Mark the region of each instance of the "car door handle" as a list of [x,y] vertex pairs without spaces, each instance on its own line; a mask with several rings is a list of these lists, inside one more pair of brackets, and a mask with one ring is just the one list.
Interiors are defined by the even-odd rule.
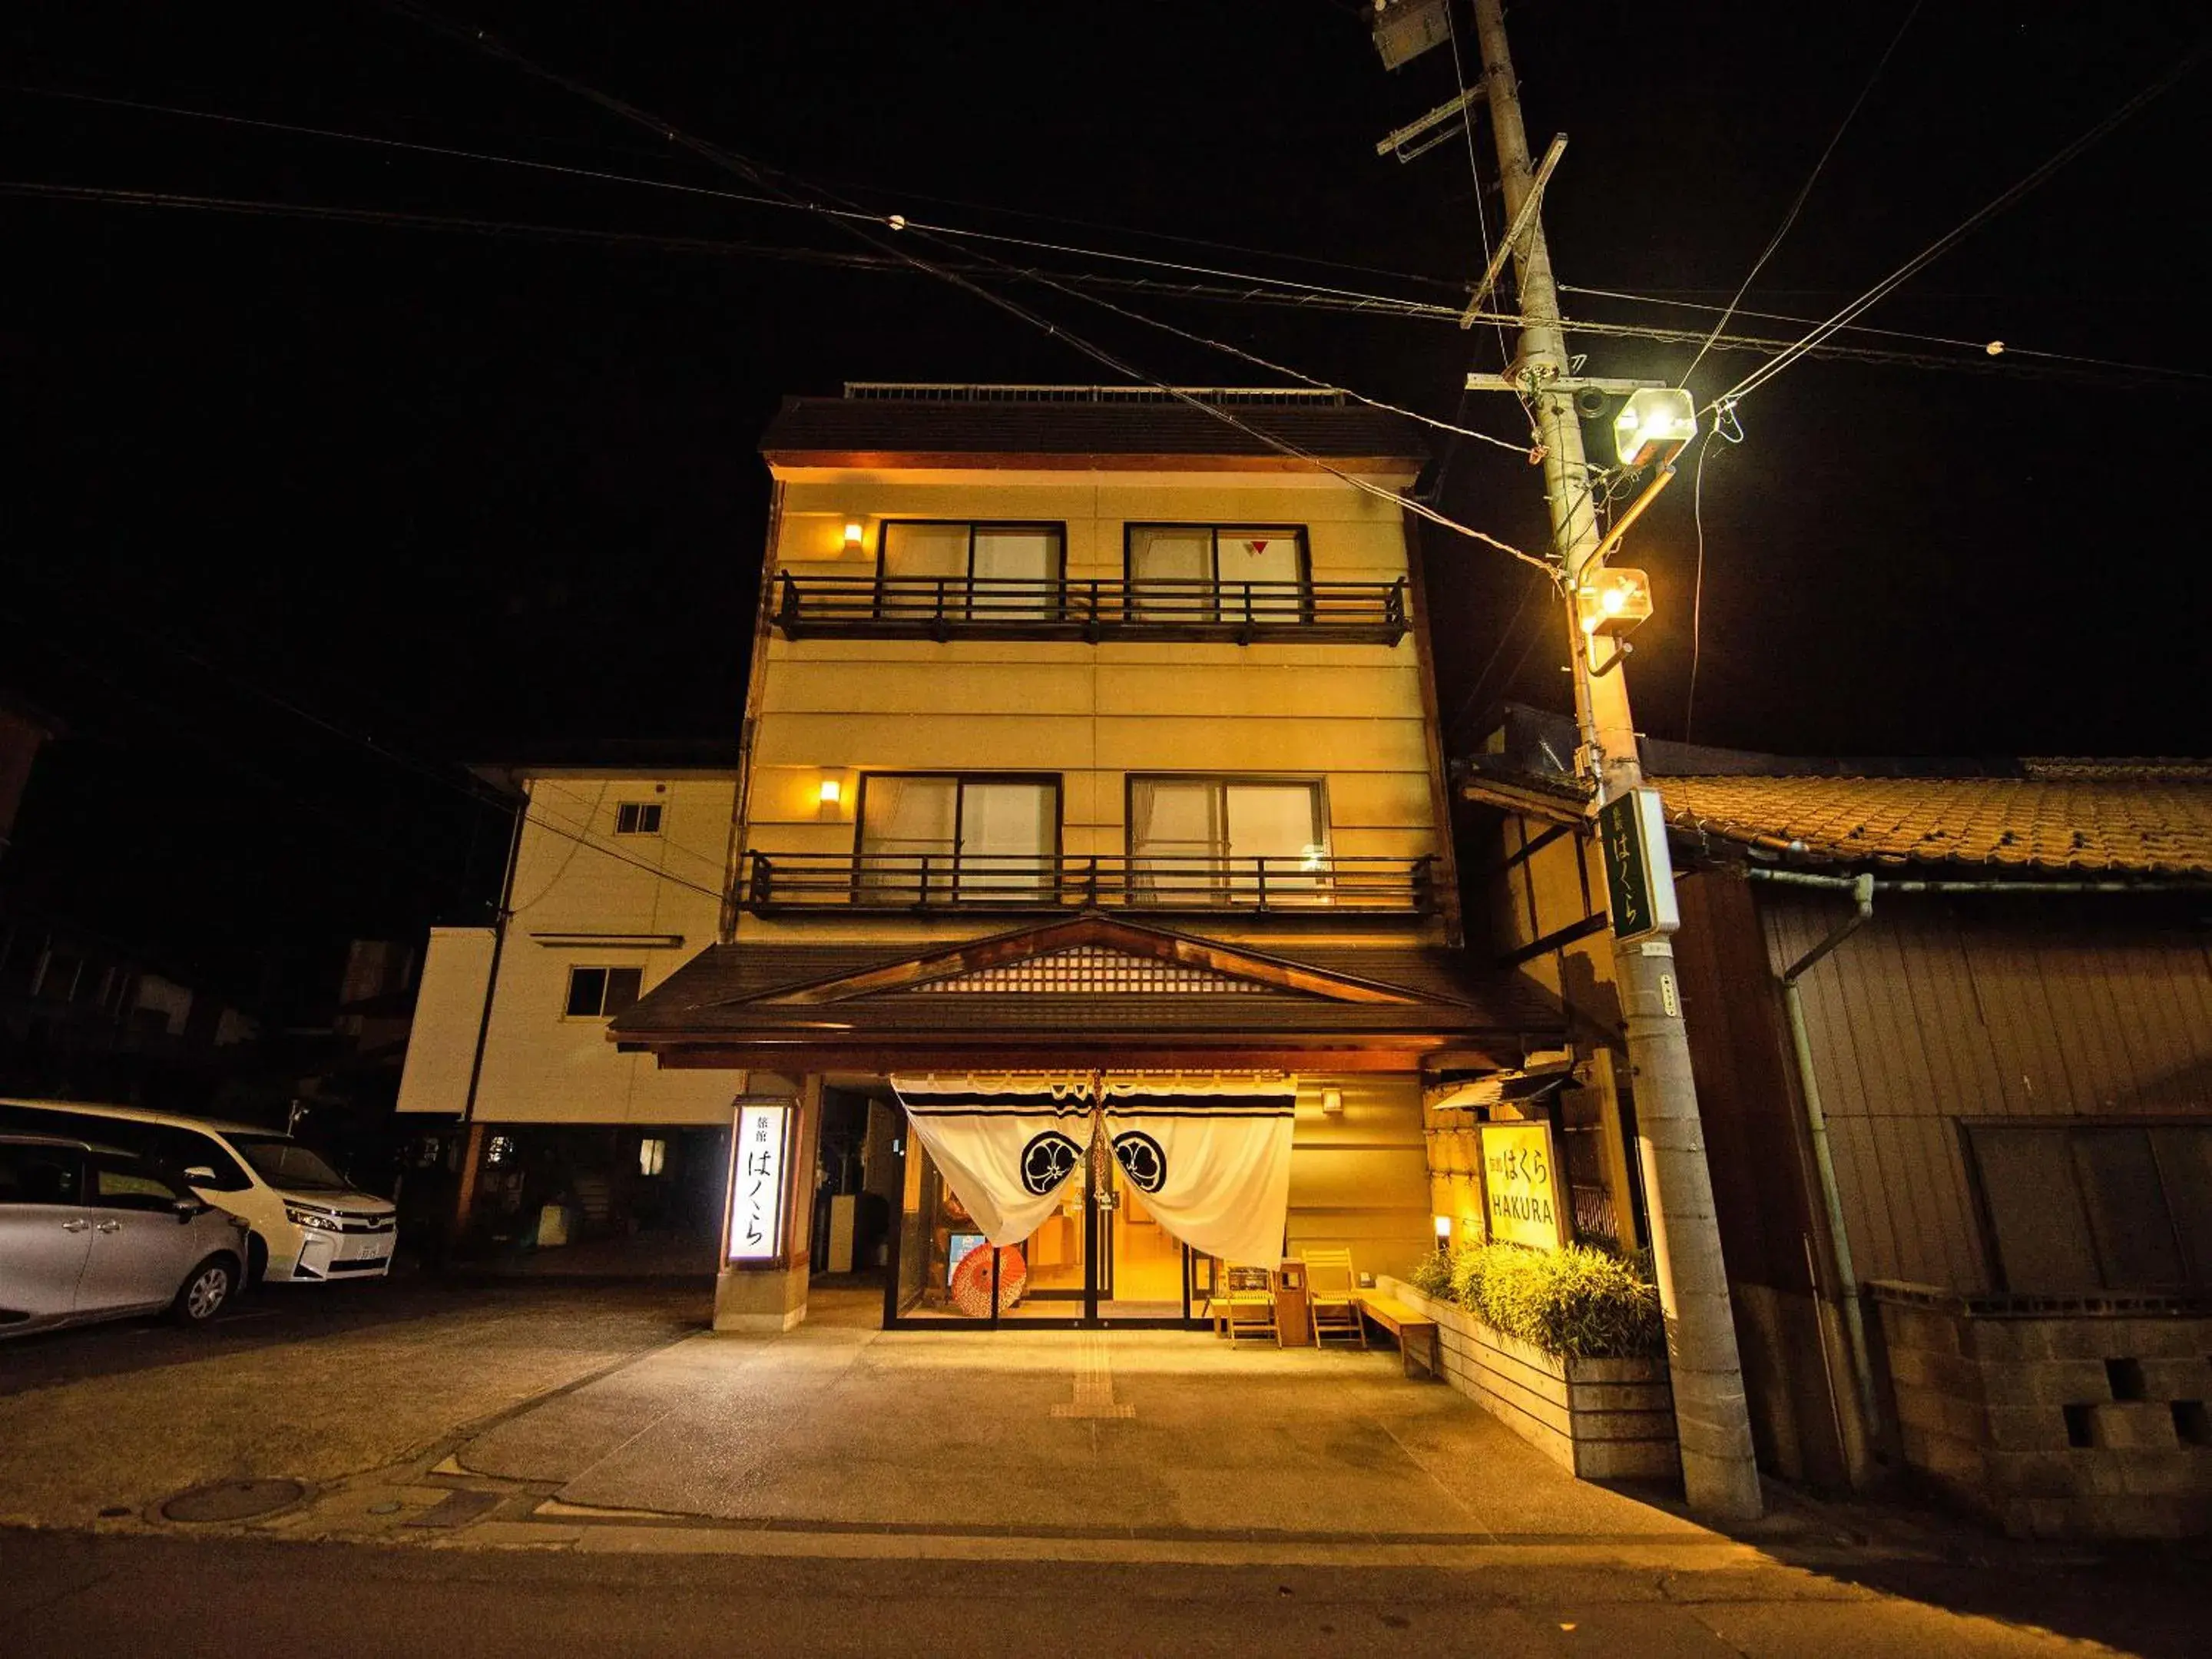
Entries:
[[121,1224],[118,1221],[110,1219],[97,1224],[96,1231],[104,1234],[111,1234],[118,1231]]
[[91,1224],[82,1218],[74,1218],[60,1224],[63,1231],[73,1233],[80,1233],[88,1230]]

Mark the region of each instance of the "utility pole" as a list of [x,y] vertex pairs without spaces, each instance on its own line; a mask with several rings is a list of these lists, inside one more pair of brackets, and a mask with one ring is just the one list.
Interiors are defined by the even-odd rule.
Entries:
[[[1720,1519],[1754,1519],[1763,1510],[1737,1344],[1670,940],[1663,936],[1626,944],[1615,937],[1615,981],[1624,1012],[1656,1273],[1663,1307],[1686,1498],[1694,1511]],[[1520,353],[1514,368],[1535,410],[1554,544],[1564,566],[1565,605],[1579,738],[1577,769],[1592,777],[1600,805],[1637,789],[1644,781],[1623,665],[1617,657],[1606,674],[1593,673],[1574,599],[1601,544],[1573,394],[1553,386],[1571,371],[1540,215],[1533,217],[1515,253],[1521,308]],[[1535,182],[1498,0],[1472,0],[1508,224],[1522,213]]]

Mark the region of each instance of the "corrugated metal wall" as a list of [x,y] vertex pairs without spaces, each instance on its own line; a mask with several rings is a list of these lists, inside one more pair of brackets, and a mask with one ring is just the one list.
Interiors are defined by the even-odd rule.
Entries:
[[[1851,1243],[1860,1275],[1983,1291],[1991,1285],[1956,1119],[1984,1117],[2067,1118],[2212,1111],[2212,954],[2204,934],[2157,898],[1939,900],[1889,894],[1878,899],[1873,921],[1803,977],[1802,992]],[[1770,961],[1777,971],[1802,956],[1850,913],[1843,901],[1762,890],[1759,907]]]

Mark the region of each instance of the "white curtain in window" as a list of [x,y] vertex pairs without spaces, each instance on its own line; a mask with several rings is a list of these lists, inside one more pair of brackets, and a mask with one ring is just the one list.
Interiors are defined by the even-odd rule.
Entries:
[[1222,589],[1221,602],[1224,617],[1232,619],[1246,613],[1248,602],[1252,617],[1281,623],[1297,620],[1302,607],[1300,558],[1297,537],[1281,531],[1224,529],[1218,532],[1218,573]]
[[1218,861],[1225,840],[1221,817],[1222,794],[1218,784],[1206,780],[1139,779],[1132,782],[1130,842],[1133,886],[1141,894],[1158,902],[1174,899],[1210,902],[1214,895]]
[[1060,537],[1048,530],[978,527],[975,534],[972,574],[981,582],[1020,584],[1012,587],[981,586],[973,595],[974,615],[979,619],[1031,619],[1049,614],[1056,603],[1056,586],[1060,574]]
[[1038,890],[1047,875],[1041,862],[1054,854],[1056,828],[1056,791],[1048,784],[1012,781],[971,782],[964,786],[960,817],[961,884],[963,890]]
[[890,577],[939,577],[963,578],[968,574],[969,529],[966,524],[930,524],[890,521],[883,529],[884,574]]
[[1260,869],[1248,861],[1266,858],[1266,887],[1270,895],[1312,890],[1316,887],[1326,845],[1317,819],[1318,792],[1312,784],[1232,783],[1224,787],[1227,844],[1232,877],[1240,896],[1256,898]]
[[1136,589],[1131,599],[1135,614],[1157,621],[1206,621],[1214,617],[1212,532],[1207,529],[1133,529],[1130,533],[1130,578]]
[[930,872],[929,891],[941,890],[951,883],[950,856],[955,850],[958,786],[957,779],[872,775],[866,779],[861,799],[860,851],[869,860],[860,874],[860,887],[872,902],[913,902],[923,896],[921,854],[938,855]]

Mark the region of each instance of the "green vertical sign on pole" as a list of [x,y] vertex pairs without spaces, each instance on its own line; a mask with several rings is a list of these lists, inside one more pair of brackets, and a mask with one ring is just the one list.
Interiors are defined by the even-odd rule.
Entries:
[[1600,807],[1597,819],[1606,870],[1609,911],[1613,932],[1620,939],[1631,940],[1675,931],[1680,924],[1660,794],[1656,789],[1638,788],[1618,796]]

